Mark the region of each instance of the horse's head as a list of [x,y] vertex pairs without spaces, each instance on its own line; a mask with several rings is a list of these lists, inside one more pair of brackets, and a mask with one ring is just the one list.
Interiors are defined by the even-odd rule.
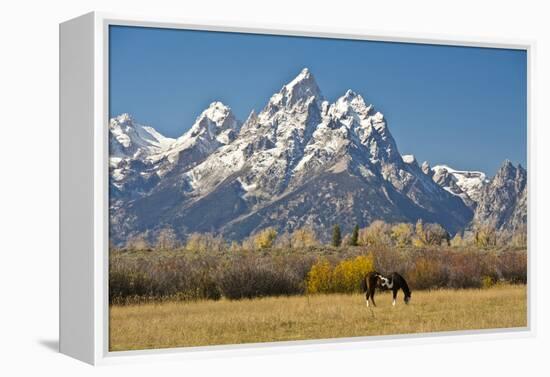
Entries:
[[411,299],[412,294],[410,293],[407,295],[405,295],[404,300],[405,304],[410,304],[408,303],[412,300]]

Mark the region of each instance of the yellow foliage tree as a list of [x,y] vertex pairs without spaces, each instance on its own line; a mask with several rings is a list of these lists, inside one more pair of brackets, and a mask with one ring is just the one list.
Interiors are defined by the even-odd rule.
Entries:
[[352,293],[360,290],[360,283],[367,273],[374,270],[374,264],[372,255],[367,256],[359,256],[355,258],[341,261],[334,269],[327,259],[321,259],[316,263],[312,267],[308,274],[306,284],[307,292],[311,294],[340,292],[341,293]]
[[413,233],[413,228],[411,224],[407,223],[399,223],[392,226],[391,231],[391,237],[395,244],[400,247],[403,247],[411,244]]
[[368,273],[374,270],[374,264],[372,255],[367,256],[359,256],[354,259],[346,260],[341,261],[334,269],[332,276],[332,291],[336,292],[349,293],[355,292],[360,290],[360,282],[366,275]]
[[311,268],[308,274],[306,284],[307,292],[311,294],[322,293],[326,293],[330,292],[332,276],[332,267],[328,260],[323,258],[317,261]]
[[273,228],[269,227],[259,232],[254,238],[254,244],[256,248],[260,249],[271,248],[277,236],[277,231]]

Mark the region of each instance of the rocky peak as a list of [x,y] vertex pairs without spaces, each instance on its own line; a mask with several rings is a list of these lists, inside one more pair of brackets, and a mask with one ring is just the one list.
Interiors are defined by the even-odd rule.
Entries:
[[414,155],[410,154],[411,155],[402,155],[403,162],[410,165],[418,165],[417,161]]
[[271,97],[269,104],[274,106],[291,108],[298,104],[304,103],[313,99],[320,105],[324,99],[314,77],[311,73],[308,68],[304,68],[296,77],[287,84],[283,86],[281,90]]
[[429,161],[424,161],[421,166],[421,168],[422,172],[430,177],[433,177],[434,172],[433,172],[429,163],[427,162]]
[[491,181],[484,188],[477,206],[472,223],[474,226],[482,224],[490,225],[500,230],[514,230],[526,225],[527,217],[527,173],[525,169],[519,165],[515,167],[510,160],[505,160]]
[[228,130],[238,131],[239,127],[239,123],[236,119],[233,113],[229,107],[218,101],[211,103],[208,108],[201,113],[190,130],[190,136],[197,136],[200,134],[207,134],[210,139],[213,139],[222,132]]

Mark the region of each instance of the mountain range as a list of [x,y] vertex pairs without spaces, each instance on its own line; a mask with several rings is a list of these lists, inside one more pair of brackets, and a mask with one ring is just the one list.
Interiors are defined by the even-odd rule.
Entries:
[[500,229],[512,230],[525,223],[527,203],[526,171],[506,161],[491,180],[483,172],[455,170],[445,165],[430,167],[427,162],[419,165],[413,155],[401,155],[384,116],[358,94],[349,89],[332,104],[325,98],[310,71],[306,68],[274,94],[259,113],[252,111],[244,122],[238,121],[228,105],[215,101],[200,114],[190,129],[177,139],[167,138],[151,127],[139,124],[128,113],[112,118],[109,125],[110,143],[110,238],[116,244],[123,244],[130,236],[146,233],[150,238],[163,228],[172,228],[181,240],[193,232],[213,232],[231,240],[241,240],[263,228],[274,227],[280,234],[307,226],[315,230],[320,240],[327,241],[334,223],[349,231],[356,224],[364,227],[374,220],[415,222],[420,219],[441,224],[452,234],[478,224],[490,223]]

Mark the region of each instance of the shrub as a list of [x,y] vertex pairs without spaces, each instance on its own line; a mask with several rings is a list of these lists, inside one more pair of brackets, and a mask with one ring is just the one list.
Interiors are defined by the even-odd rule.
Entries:
[[452,247],[461,247],[465,246],[466,242],[465,241],[459,233],[458,233],[451,239],[450,243]]
[[129,250],[135,251],[142,250],[146,250],[150,248],[149,242],[147,240],[147,234],[143,233],[139,233],[130,237],[129,238],[126,243],[125,248]]
[[185,248],[187,251],[200,252],[220,252],[226,249],[227,246],[222,236],[220,235],[216,236],[211,233],[193,233],[188,236]]
[[371,251],[374,263],[374,269],[378,271],[390,272],[397,271],[411,271],[414,267],[413,261],[415,257],[411,254],[410,250],[397,250],[387,247],[377,247]]
[[223,296],[229,299],[238,299],[268,296],[289,295],[303,293],[303,277],[298,275],[288,265],[277,266],[272,261],[265,259],[260,259],[254,256],[239,256],[234,258],[225,266],[219,272],[217,281],[221,292]]
[[406,274],[410,282],[410,285],[416,289],[432,289],[446,286],[447,281],[447,277],[445,269],[441,261],[435,258],[431,258],[426,256],[422,256],[415,260],[413,269]]
[[496,281],[493,277],[489,276],[484,276],[482,279],[482,286],[485,290],[486,289],[493,287],[496,283]]
[[407,223],[399,223],[391,226],[391,238],[396,246],[403,247],[411,244],[413,233],[413,228],[411,224]]
[[354,259],[347,259],[340,262],[334,269],[331,278],[331,291],[336,292],[345,293],[360,292],[360,282],[366,275],[368,273],[374,270],[373,266],[374,266],[372,254],[368,256],[358,256]]
[[377,220],[372,222],[368,227],[364,228],[359,231],[359,244],[366,246],[386,246],[391,245],[391,226],[383,221]]
[[156,249],[161,250],[175,249],[179,246],[178,243],[176,234],[172,228],[164,228],[159,231],[157,237],[156,246],[155,244]]
[[295,230],[292,234],[291,238],[291,242],[292,248],[297,248],[310,247],[318,245],[316,238],[315,232],[310,228],[302,228]]
[[504,251],[499,254],[497,264],[497,268],[503,279],[512,283],[516,283],[527,284],[527,253],[524,251],[507,250],[509,251]]
[[475,245],[481,248],[486,248],[495,246],[497,243],[497,234],[494,228],[488,225],[483,225],[476,228],[474,232],[474,239]]
[[307,277],[307,292],[312,294],[319,293],[350,293],[360,291],[360,283],[367,273],[373,270],[373,258],[370,254],[369,256],[358,256],[353,259],[345,259],[341,261],[333,268],[329,261],[325,259],[320,259],[317,263],[313,265]]
[[272,248],[268,250],[249,250],[235,242],[227,252],[219,252],[221,245],[225,245],[221,237],[199,234],[188,237],[187,250],[148,252],[136,250],[131,251],[110,249],[109,290],[109,302],[121,304],[154,300],[176,299],[180,300],[217,299],[223,296],[231,299],[311,293],[353,292],[358,290],[361,279],[370,271],[375,269],[383,273],[398,272],[404,276],[412,289],[457,288],[486,287],[500,281],[522,284],[527,283],[527,254],[525,249],[484,250],[471,245],[459,247],[430,246],[393,248],[385,245],[368,248],[368,255],[364,247],[350,247],[344,244],[337,250],[329,246]]
[[256,248],[261,249],[271,248],[277,236],[277,233],[275,229],[270,227],[263,230],[258,233],[258,234],[254,236],[254,244]]
[[332,284],[332,267],[329,261],[323,258],[313,265],[307,276],[307,292],[311,294],[320,293],[326,293],[331,292]]

